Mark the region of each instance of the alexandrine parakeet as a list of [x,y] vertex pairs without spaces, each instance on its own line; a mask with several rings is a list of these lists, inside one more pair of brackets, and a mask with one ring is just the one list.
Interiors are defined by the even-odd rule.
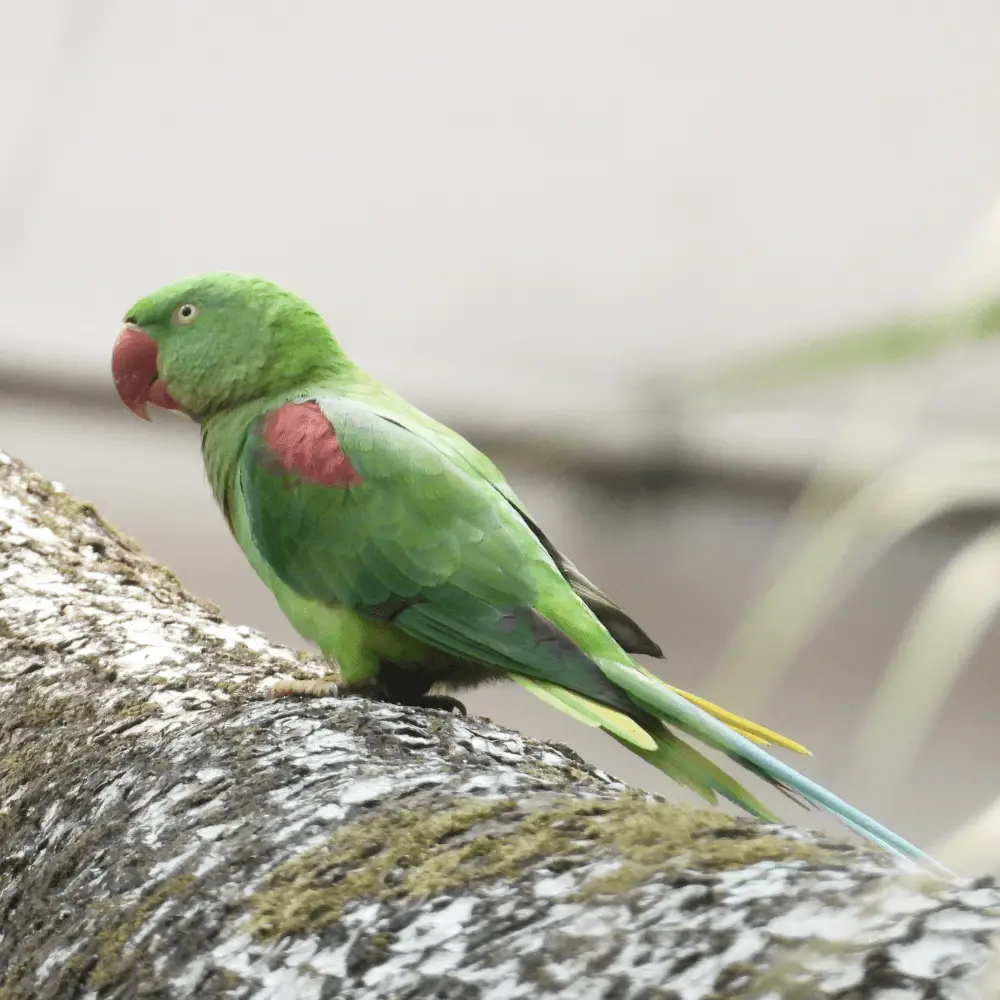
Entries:
[[658,680],[629,654],[662,655],[656,642],[554,547],[492,462],[456,433],[421,412],[351,363],[318,313],[300,298],[270,281],[221,271],[175,282],[134,303],[114,347],[112,369],[119,396],[135,413],[145,417],[147,403],[183,411],[200,424],[207,477],[234,537],[293,625],[338,665],[346,690],[415,705],[450,705],[440,693],[506,677],[586,726],[600,728],[671,778],[713,801],[720,795],[765,821],[775,817],[750,791],[685,740],[685,736],[719,751],[784,792],[825,809],[885,849],[912,858],[923,857],[915,847],[766,752],[769,743],[801,752],[798,744]]

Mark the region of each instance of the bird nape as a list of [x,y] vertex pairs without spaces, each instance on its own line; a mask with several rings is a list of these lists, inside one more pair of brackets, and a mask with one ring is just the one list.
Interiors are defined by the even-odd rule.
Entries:
[[338,666],[345,690],[406,704],[445,707],[461,704],[443,693],[506,677],[586,726],[602,729],[660,771],[715,804],[719,795],[766,822],[778,818],[733,776],[684,739],[715,749],[797,801],[818,806],[888,852],[930,864],[924,852],[769,754],[769,744],[804,753],[799,744],[663,682],[633,659],[636,654],[662,657],[661,649],[632,618],[594,585],[548,540],[494,464],[458,434],[415,408],[349,361],[320,315],[293,293],[265,279],[218,271],[176,281],[142,298],[129,309],[112,356],[112,370],[119,396],[133,412],[148,419],[147,404],[181,410],[200,424],[206,475],[235,539],[294,627]]

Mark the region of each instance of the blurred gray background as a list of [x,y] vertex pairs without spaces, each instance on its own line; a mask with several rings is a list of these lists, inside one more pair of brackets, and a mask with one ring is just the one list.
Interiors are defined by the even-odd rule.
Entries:
[[[301,645],[247,567],[214,508],[202,474],[195,427],[169,414],[145,426],[117,404],[107,366],[122,313],[139,296],[187,272],[223,268],[267,274],[312,300],[355,359],[497,457],[552,538],[659,639],[668,653],[664,676],[700,691],[760,578],[797,486],[826,446],[848,398],[842,389],[804,392],[749,409],[675,423],[647,412],[649,387],[759,348],[920,306],[949,287],[1000,195],[1000,5],[992,1],[842,0],[838,3],[507,0],[503,3],[386,0],[352,3],[185,0],[130,5],[121,0],[0,0],[0,127],[0,446],[65,484],[169,564],[190,588],[279,641]],[[808,773],[843,790],[844,752],[879,673],[927,584],[971,528],[953,519],[917,534],[866,574],[799,659],[795,675],[758,716],[813,748]],[[998,634],[990,632],[896,795],[857,802],[923,843],[946,832],[995,795]],[[991,347],[930,366],[912,442],[990,438],[1000,426],[998,353]],[[624,778],[675,793],[624,751],[509,687],[475,693],[469,707],[537,736],[562,740]],[[557,429],[567,445],[548,457],[532,441]]]

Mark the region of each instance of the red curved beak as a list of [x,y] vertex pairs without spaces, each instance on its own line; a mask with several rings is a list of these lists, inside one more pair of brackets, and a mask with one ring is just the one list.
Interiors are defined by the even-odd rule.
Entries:
[[163,408],[176,410],[181,408],[158,378],[157,365],[157,346],[155,341],[139,328],[127,323],[122,329],[115,343],[112,356],[112,372],[116,389],[123,403],[135,414],[145,420],[149,420],[147,405],[152,404]]

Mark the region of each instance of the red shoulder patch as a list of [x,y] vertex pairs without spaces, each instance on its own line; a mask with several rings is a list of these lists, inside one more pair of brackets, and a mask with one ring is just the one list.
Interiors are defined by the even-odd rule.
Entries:
[[309,483],[342,487],[361,484],[362,480],[341,447],[334,429],[316,402],[287,404],[267,414],[263,423],[263,439],[275,456],[284,472],[296,474]]

